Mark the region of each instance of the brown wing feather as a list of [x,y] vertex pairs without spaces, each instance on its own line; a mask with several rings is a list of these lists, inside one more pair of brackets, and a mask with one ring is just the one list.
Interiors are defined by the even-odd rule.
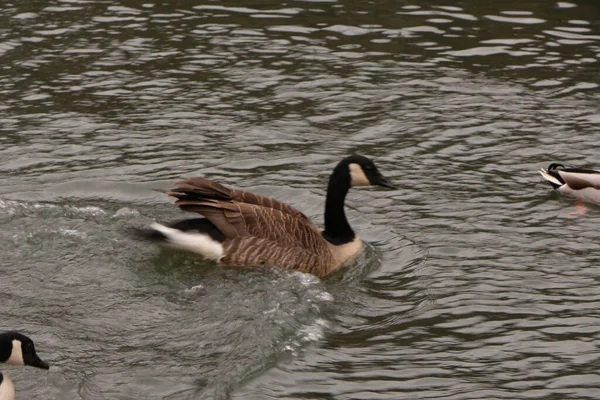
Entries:
[[242,265],[253,265],[270,264],[315,273],[306,268],[324,268],[333,262],[333,256],[326,242],[321,235],[320,229],[310,222],[306,216],[291,206],[274,199],[235,189],[230,189],[215,182],[208,181],[202,178],[192,178],[187,180],[176,182],[177,187],[164,193],[179,199],[175,202],[182,210],[201,214],[213,223],[226,237],[224,244],[226,249],[223,263]]
[[309,249],[315,249],[322,245],[326,247],[318,227],[306,219],[299,218],[282,211],[254,204],[242,203],[234,201],[205,201],[179,200],[176,202],[182,210],[201,214],[211,221],[227,238],[250,237],[264,238],[284,246],[296,246]]
[[275,209],[302,218],[309,220],[305,215],[293,207],[285,203],[272,198],[237,189],[231,189],[216,182],[210,181],[200,177],[196,177],[174,182],[177,188],[164,192],[179,199],[188,198],[186,199],[206,200],[210,199],[217,200],[230,200],[236,202],[259,205],[263,207]]
[[331,266],[332,260],[330,251],[323,251],[319,252],[300,247],[284,247],[279,244],[264,238],[250,237],[246,238],[236,238],[231,240],[227,240],[224,244],[226,256],[220,262],[230,265],[258,266],[269,265],[276,265],[284,268],[297,270],[301,272],[314,274],[319,277],[327,275]]

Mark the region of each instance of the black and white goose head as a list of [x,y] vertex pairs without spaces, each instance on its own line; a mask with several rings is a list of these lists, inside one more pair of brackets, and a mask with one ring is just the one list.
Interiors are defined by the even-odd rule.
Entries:
[[49,365],[40,359],[36,352],[33,341],[28,337],[18,332],[12,331],[10,332],[0,333],[0,363],[4,363],[12,365],[26,365],[43,369],[49,369]]
[[375,185],[391,189],[396,189],[387,178],[382,175],[373,161],[366,157],[359,155],[353,155],[348,157],[347,157],[341,161],[337,168],[347,168],[349,176],[349,187]]

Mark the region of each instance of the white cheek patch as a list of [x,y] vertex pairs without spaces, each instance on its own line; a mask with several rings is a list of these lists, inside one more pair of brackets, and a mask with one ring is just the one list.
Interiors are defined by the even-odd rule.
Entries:
[[349,167],[351,179],[351,186],[367,186],[371,184],[360,165],[355,163],[350,163]]
[[23,355],[22,350],[22,342],[16,339],[12,341],[12,351],[10,356],[6,363],[12,365],[24,365]]

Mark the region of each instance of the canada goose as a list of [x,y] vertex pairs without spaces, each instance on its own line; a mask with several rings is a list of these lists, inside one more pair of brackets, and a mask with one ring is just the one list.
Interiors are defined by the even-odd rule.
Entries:
[[159,190],[177,199],[176,204],[184,211],[199,213],[206,218],[189,219],[173,223],[167,226],[156,223],[152,223],[149,230],[137,230],[138,235],[170,247],[193,252],[225,265],[252,266],[271,265],[313,274],[319,277],[325,276],[353,258],[362,249],[362,242],[349,225],[344,210],[344,201],[350,187],[372,185],[395,189],[392,185],[379,171],[373,161],[361,155],[351,155],[338,163],[330,177],[325,205],[325,229],[318,228],[304,214],[287,204],[269,197],[259,195],[237,189],[230,189],[218,183],[197,177],[175,182],[176,188],[169,190]]
[[543,167],[539,172],[551,185],[554,189],[563,194],[571,196],[582,201],[600,205],[600,171],[580,168],[565,168],[563,164],[551,163],[546,171]]
[[[27,365],[44,369],[49,369],[49,365],[40,359],[36,352],[33,341],[28,337],[18,332],[12,332],[0,333],[0,363],[4,363],[12,365]],[[10,378],[0,372],[0,400],[14,400],[15,396],[15,388]]]

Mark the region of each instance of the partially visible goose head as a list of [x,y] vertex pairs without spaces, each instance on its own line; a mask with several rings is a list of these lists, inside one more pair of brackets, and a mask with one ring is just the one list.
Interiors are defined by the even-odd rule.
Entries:
[[551,184],[554,189],[558,189],[566,183],[558,171],[566,169],[563,164],[555,163],[551,163],[547,170],[541,169],[540,174]]
[[342,160],[336,167],[332,176],[339,176],[341,171],[342,170],[346,169],[350,179],[349,182],[349,186],[353,187],[358,186],[363,186],[376,185],[391,189],[395,189],[395,188],[388,179],[381,174],[373,161],[366,157],[359,155],[352,155]]
[[8,376],[4,375],[0,371],[0,400],[15,400],[15,389],[14,385],[11,380]]
[[0,333],[0,363],[6,363],[12,365],[26,365],[43,369],[49,369],[49,365],[40,359],[35,350],[34,342],[28,337],[18,332],[12,331],[10,332]]

